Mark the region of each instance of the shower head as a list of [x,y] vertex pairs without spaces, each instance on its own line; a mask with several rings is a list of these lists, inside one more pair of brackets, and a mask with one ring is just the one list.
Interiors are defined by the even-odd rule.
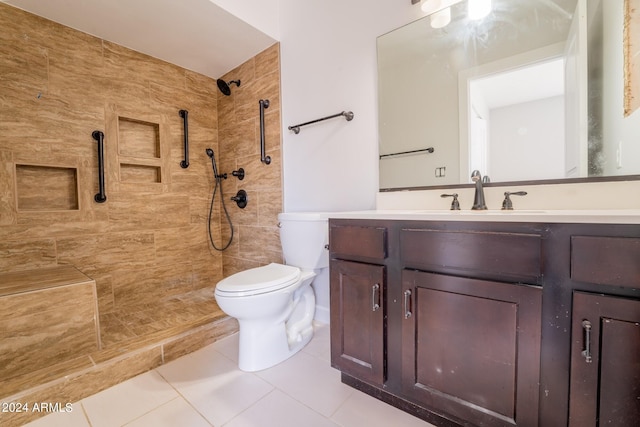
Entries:
[[221,79],[217,79],[217,85],[219,89],[224,95],[229,96],[231,93],[230,85],[235,83],[237,87],[240,87],[242,81],[238,80],[233,80],[228,83]]

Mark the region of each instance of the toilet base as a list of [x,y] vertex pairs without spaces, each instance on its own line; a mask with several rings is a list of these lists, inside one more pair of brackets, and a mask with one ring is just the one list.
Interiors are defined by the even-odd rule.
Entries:
[[312,324],[315,310],[315,295],[310,283],[316,273],[303,271],[302,285],[295,291],[287,310],[277,321],[266,324],[265,319],[249,320],[239,319],[239,367],[242,371],[253,372],[269,368],[282,362],[300,351],[313,338],[313,328]]

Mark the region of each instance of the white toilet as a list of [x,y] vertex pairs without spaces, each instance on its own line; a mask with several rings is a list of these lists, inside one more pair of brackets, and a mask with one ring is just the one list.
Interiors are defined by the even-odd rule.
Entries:
[[311,339],[313,335],[312,323],[315,311],[315,296],[311,284],[318,270],[328,267],[328,214],[318,213],[282,213],[278,215],[280,231],[280,240],[287,265],[274,263],[240,272],[226,278],[217,283],[215,293],[216,300],[220,308],[228,315],[237,318],[239,325],[239,369],[251,372],[268,368],[285,360],[303,348]]

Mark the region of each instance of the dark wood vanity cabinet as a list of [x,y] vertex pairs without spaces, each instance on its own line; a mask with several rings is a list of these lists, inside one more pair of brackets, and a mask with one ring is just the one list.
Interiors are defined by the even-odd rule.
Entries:
[[331,325],[332,345],[331,352],[332,366],[344,372],[376,385],[383,386],[385,379],[385,350],[384,321],[385,301],[384,296],[385,286],[384,267],[339,260],[331,260],[331,294],[334,301],[331,308]]
[[570,418],[569,426],[574,427],[604,426],[633,427],[640,425],[640,301],[602,295],[575,292],[574,296],[571,359]]
[[640,426],[640,225],[555,224],[368,220],[330,219],[332,365],[342,371],[342,381],[438,426]]
[[596,285],[603,293],[591,293],[575,290],[573,294],[572,316],[571,373],[569,420],[569,427],[609,426],[628,427],[640,425],[640,300],[610,295],[620,289],[640,290],[640,238],[627,237],[573,236],[571,240],[572,279]]
[[535,287],[406,270],[403,274],[403,292],[406,297],[402,327],[402,393],[425,407],[437,408],[462,420],[470,421],[477,425],[506,426],[511,425],[536,426],[538,418],[538,394],[540,347],[541,290]]
[[334,254],[347,259],[363,260],[367,262],[355,262],[337,259],[331,259],[330,264],[331,320],[330,324],[332,341],[331,352],[332,367],[374,385],[382,386],[386,380],[385,359],[385,343],[386,283],[385,266],[381,265],[386,257],[386,229],[382,227],[369,227],[349,226],[347,227],[333,227],[330,236],[333,247]]

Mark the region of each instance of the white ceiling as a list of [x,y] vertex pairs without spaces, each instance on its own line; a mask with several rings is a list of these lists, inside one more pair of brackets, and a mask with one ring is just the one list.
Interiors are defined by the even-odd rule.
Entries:
[[220,77],[273,44],[275,40],[208,0],[0,0],[6,3],[64,25],[214,78]]
[[482,98],[488,109],[498,108],[563,95],[564,93],[564,58],[558,58],[553,60],[543,62],[520,68],[499,73],[471,82],[473,94]]

